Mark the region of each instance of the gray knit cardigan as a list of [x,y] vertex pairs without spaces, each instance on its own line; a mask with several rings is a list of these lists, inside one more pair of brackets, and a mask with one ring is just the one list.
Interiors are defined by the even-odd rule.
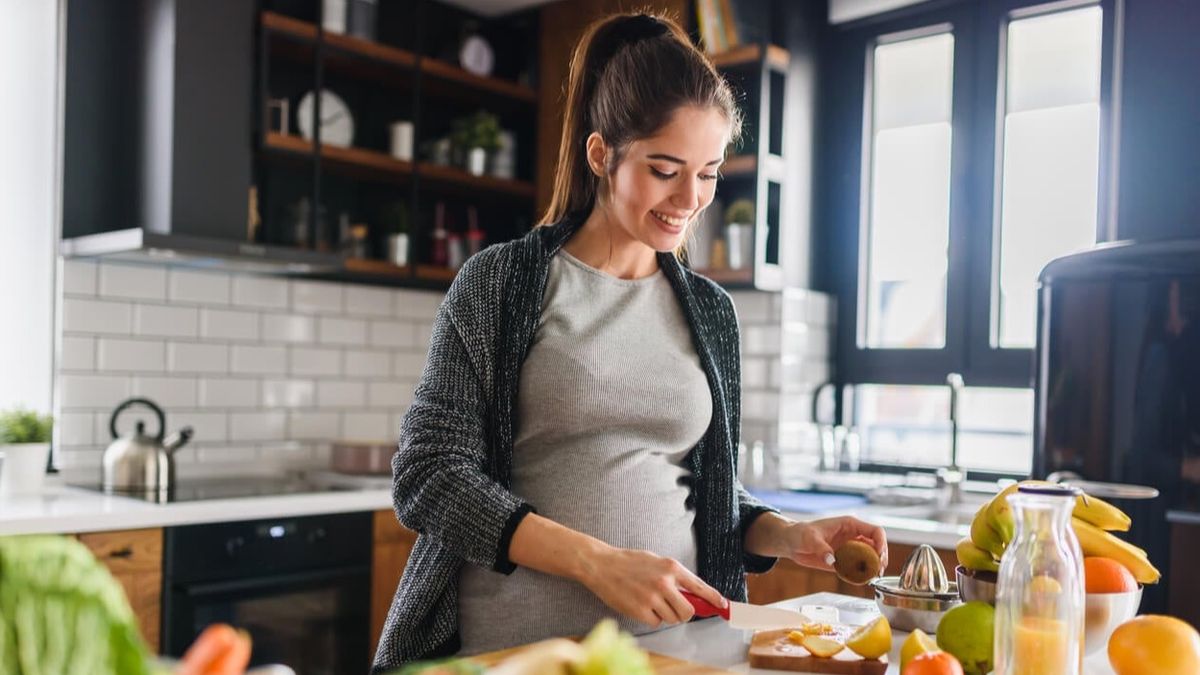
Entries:
[[[410,661],[451,655],[459,650],[457,581],[465,562],[508,573],[515,568],[506,555],[512,535],[522,518],[535,509],[509,490],[519,375],[538,324],[550,259],[582,224],[582,217],[569,217],[554,225],[537,229],[516,240],[492,246],[467,260],[436,314],[427,362],[411,407],[401,425],[398,451],[392,460],[394,506],[399,522],[419,534],[388,613],[371,672],[382,673]],[[689,506],[694,508],[699,576],[730,599],[745,600],[744,572],[765,572],[775,561],[743,552],[743,536],[754,518],[772,509],[747,494],[735,477],[740,421],[740,378],[739,329],[731,297],[716,284],[690,270],[669,253],[657,257],[681,304],[713,396],[713,419],[706,434],[685,459],[691,473]]]

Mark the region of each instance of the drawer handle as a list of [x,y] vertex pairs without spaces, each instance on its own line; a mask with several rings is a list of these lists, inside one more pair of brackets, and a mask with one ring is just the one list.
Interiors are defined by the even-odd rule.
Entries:
[[133,549],[127,546],[113,551],[108,555],[111,558],[129,559],[133,554]]

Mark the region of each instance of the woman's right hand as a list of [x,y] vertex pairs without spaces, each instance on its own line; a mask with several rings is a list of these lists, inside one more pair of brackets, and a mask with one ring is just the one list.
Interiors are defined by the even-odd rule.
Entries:
[[705,599],[716,607],[726,607],[726,600],[714,589],[676,560],[659,556],[648,551],[607,547],[594,558],[580,582],[608,606],[623,615],[655,628],[663,624],[677,624],[689,621],[694,614],[694,608],[681,594],[680,589],[686,590]]

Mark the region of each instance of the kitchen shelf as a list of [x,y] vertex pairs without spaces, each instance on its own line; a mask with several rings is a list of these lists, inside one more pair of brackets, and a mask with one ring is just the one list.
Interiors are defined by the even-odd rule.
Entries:
[[343,263],[343,268],[346,273],[406,279],[412,275],[412,268],[408,266],[398,266],[383,260],[356,258],[346,258]]
[[754,272],[753,268],[747,268],[743,269],[695,269],[696,273],[700,274],[723,286],[741,286],[752,287],[754,280]]
[[[736,47],[709,57],[716,68],[728,68],[755,65],[763,58],[763,46],[756,43]],[[766,45],[766,61],[768,65],[781,70],[786,70],[790,62],[790,53],[785,49],[776,45]]]
[[[262,11],[261,21],[264,28],[278,34],[288,36],[304,42],[313,43],[322,40],[327,48],[366,61],[389,66],[406,71],[418,70],[423,74],[444,82],[512,100],[524,104],[533,105],[537,100],[537,92],[531,87],[497,78],[480,76],[448,63],[431,58],[418,55],[406,50],[339,33],[319,32],[316,25],[271,11]],[[356,71],[356,66],[344,59],[335,64],[341,69],[351,72]],[[363,64],[359,73],[378,77],[378,73],[373,73]]]
[[480,190],[532,200],[536,194],[533,182],[492,177],[487,175],[477,176],[456,167],[422,162],[417,162],[417,172],[424,180],[446,186],[462,188],[475,194]]
[[431,265],[416,265],[416,275],[418,279],[429,281],[440,282],[448,284],[453,281],[457,274],[457,270],[446,267],[435,266]]
[[757,171],[758,165],[757,158],[753,155],[736,155],[728,159],[721,168],[721,176],[726,177],[755,174]]

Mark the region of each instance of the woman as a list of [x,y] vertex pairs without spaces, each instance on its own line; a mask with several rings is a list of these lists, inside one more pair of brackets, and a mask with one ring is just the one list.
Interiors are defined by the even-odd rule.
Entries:
[[864,538],[886,557],[883,531],[850,518],[796,524],[750,496],[734,477],[740,418],[739,335],[734,307],[724,290],[683,266],[676,254],[703,209],[711,202],[725,148],[740,132],[741,118],[727,84],[673,22],[634,13],[604,18],[587,29],[572,58],[561,147],[552,203],[541,226],[519,240],[490,247],[467,261],[436,317],[426,369],[401,429],[399,450],[393,460],[395,509],[400,522],[420,533],[389,613],[374,665],[378,673],[410,660],[486,651],[560,635],[583,634],[604,615],[618,615],[626,629],[639,633],[689,620],[694,612],[679,591],[689,590],[718,605],[746,598],[744,573],[767,571],[779,556],[828,570],[834,548],[849,539]]

